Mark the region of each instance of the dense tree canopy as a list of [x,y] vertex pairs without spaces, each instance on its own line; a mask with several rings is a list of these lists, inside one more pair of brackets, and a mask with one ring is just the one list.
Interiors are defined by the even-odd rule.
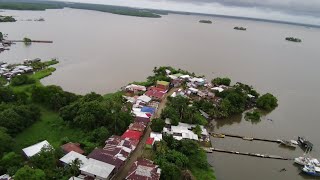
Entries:
[[33,105],[17,105],[3,104],[1,105],[0,106],[1,111],[0,114],[0,126],[7,128],[9,134],[14,135],[20,132],[31,125],[36,121],[40,119],[40,109]]
[[262,95],[259,99],[258,97],[257,103],[257,107],[267,111],[270,111],[274,109],[278,106],[278,101],[276,97],[269,93]]
[[165,121],[161,119],[157,118],[155,119],[153,119],[152,122],[151,127],[152,131],[157,132],[162,132],[163,128],[165,125]]
[[7,135],[7,129],[0,126],[0,145],[1,143],[0,150],[0,156],[5,152],[6,152],[10,151],[14,142],[12,138],[8,133]]
[[108,133],[104,130],[97,133],[99,134],[120,134],[124,132],[131,122],[132,122],[133,118],[130,112],[126,111],[126,107],[123,103],[121,95],[120,96],[116,95],[113,97],[106,99],[104,99],[92,93],[87,95],[75,102],[60,109],[60,115],[63,119],[65,121],[77,127],[81,128],[85,130],[91,131],[101,127],[107,127]]
[[231,79],[229,78],[222,78],[218,77],[212,80],[212,84],[217,85],[221,85],[230,86],[231,82]]
[[32,91],[32,95],[31,95],[33,102],[39,103],[44,105],[48,107],[53,110],[58,110],[63,107],[75,101],[80,97],[70,92],[63,91],[61,87],[56,86],[52,85],[53,86],[35,86]]
[[45,172],[40,169],[36,169],[32,168],[31,167],[26,165],[18,170],[15,174],[14,179],[17,180],[24,180],[28,179],[37,180],[44,180],[46,179],[46,175]]
[[35,79],[34,79],[27,75],[23,74],[24,75],[16,76],[13,78],[12,79],[10,84],[14,86],[18,86],[27,84],[31,84],[35,83]]
[[163,140],[157,143],[155,147],[156,147],[156,154],[155,161],[160,167],[162,171],[161,175],[161,179],[181,179],[182,173],[181,175],[182,170],[190,168],[201,168],[207,170],[210,168],[207,162],[206,156],[203,156],[204,152],[199,148],[199,144],[195,141],[186,139],[179,141],[173,138],[173,136],[163,136]]

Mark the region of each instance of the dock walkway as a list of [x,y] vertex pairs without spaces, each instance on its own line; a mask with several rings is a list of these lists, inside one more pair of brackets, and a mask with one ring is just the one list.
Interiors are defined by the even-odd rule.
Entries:
[[275,140],[262,138],[250,137],[243,136],[239,135],[228,134],[224,133],[210,133],[210,135],[215,136],[222,137],[220,136],[225,137],[223,136],[229,137],[240,138],[244,140],[251,140],[249,141],[253,140],[260,141],[271,142],[276,143],[280,143],[280,140]]
[[255,153],[244,152],[232,151],[226,150],[215,148],[202,148],[208,153],[213,153],[214,151],[219,152],[233,154],[249,156],[263,158],[273,159],[284,160],[293,160],[293,158],[289,158],[276,155],[261,154]]

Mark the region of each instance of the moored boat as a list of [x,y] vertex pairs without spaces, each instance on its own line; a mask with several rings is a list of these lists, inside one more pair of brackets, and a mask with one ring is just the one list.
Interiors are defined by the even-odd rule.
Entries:
[[283,145],[290,147],[295,148],[298,146],[298,142],[293,140],[288,141],[286,140],[279,140],[279,142]]
[[303,169],[302,170],[303,172],[309,175],[314,176],[320,176],[320,168],[318,168],[312,165],[305,165]]
[[299,158],[295,158],[294,161],[296,163],[300,165],[304,165],[303,166],[310,164],[313,165],[317,167],[320,167],[320,162],[315,158],[301,157],[297,157]]

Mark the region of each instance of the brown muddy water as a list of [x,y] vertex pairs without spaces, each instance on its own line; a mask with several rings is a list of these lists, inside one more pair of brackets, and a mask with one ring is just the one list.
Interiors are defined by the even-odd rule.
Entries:
[[[226,120],[216,121],[215,131],[250,136],[274,139],[296,139],[298,135],[305,136],[315,145],[312,155],[320,159],[320,120],[319,116],[320,104],[320,75],[319,71],[320,63],[320,29],[289,25],[235,19],[176,15],[169,15],[159,19],[140,18],[83,10],[64,9],[39,12],[25,11],[6,11],[1,14],[15,15],[18,20],[33,19],[41,17],[45,18],[46,22],[20,21],[13,23],[0,23],[0,31],[9,34],[9,39],[21,39],[25,37],[40,40],[53,40],[54,44],[33,44],[27,47],[22,44],[13,45],[10,50],[0,54],[0,61],[6,61],[12,63],[21,62],[26,58],[58,58],[61,63],[57,65],[57,71],[51,76],[42,81],[45,85],[53,84],[61,86],[66,90],[82,94],[94,91],[102,94],[114,91],[132,81],[144,80],[151,73],[154,66],[169,65],[189,70],[198,74],[203,74],[210,78],[217,76],[227,76],[235,80],[252,85],[262,93],[271,92],[279,98],[279,107],[256,124],[243,120],[241,116],[236,117]],[[298,166],[294,166],[292,161],[273,160],[219,153],[208,154],[209,163],[214,167],[218,180],[225,180],[255,179],[264,180],[277,179],[282,180],[313,179],[301,174]],[[214,147],[232,150],[294,157],[301,156],[304,152],[299,148],[292,150],[280,147],[276,143],[256,142],[250,142],[232,138],[218,139],[212,138]],[[302,39],[303,43],[294,43],[283,40],[288,36],[294,36]],[[197,22],[201,19],[211,19],[214,24],[201,24]],[[241,26],[248,27],[247,31],[234,31],[233,26]],[[283,168],[287,168],[286,172],[278,172]]]

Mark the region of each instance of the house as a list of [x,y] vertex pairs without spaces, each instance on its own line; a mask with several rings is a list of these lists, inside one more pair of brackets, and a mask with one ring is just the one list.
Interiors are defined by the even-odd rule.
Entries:
[[162,134],[161,133],[151,132],[150,134],[150,138],[153,138],[155,142],[156,141],[161,141],[162,139]]
[[146,87],[144,86],[132,84],[131,84],[127,86],[126,85],[125,89],[127,92],[131,92],[136,94],[137,93],[146,91]]
[[0,176],[0,180],[11,180],[12,179],[10,175],[6,174],[4,174]]
[[198,85],[199,86],[203,86],[205,83],[206,82],[205,79],[201,78],[199,78],[193,77],[195,78],[191,78],[190,81],[194,84]]
[[48,147],[52,147],[49,143],[49,142],[45,140],[43,141],[38,143],[31,146],[27,147],[21,150],[23,151],[23,152],[26,156],[27,157],[29,158],[41,152],[42,148]]
[[212,88],[211,89],[211,90],[221,92],[223,92],[225,90],[221,87],[214,87]]
[[115,172],[119,170],[119,168],[123,166],[125,161],[129,155],[130,154],[122,150],[122,148],[118,147],[113,147],[115,148],[103,149],[95,149],[86,157],[89,158],[94,159],[114,166],[114,170]]
[[119,136],[113,135],[105,141],[105,145],[104,149],[107,150],[113,147],[120,147],[125,151],[129,153],[131,153],[137,146],[139,142],[138,140],[131,139],[127,138],[123,138]]
[[135,117],[134,122],[143,122],[144,124],[148,124],[150,122],[150,118],[148,117]]
[[128,130],[120,137],[125,138],[127,138],[137,140],[139,141],[141,136],[142,136],[142,133],[137,131],[129,130]]
[[198,89],[194,88],[192,88],[192,87],[188,89],[189,92],[195,94],[196,94],[200,91]]
[[136,99],[139,100],[140,100],[146,103],[149,103],[151,101],[151,97],[147,96],[148,95],[143,95],[141,96],[140,96]]
[[70,152],[66,154],[66,155],[59,159],[61,163],[62,162],[65,165],[70,165],[75,159],[79,159],[81,162],[80,168],[81,167],[82,167],[87,164],[88,160],[87,157],[77,152],[73,151]]
[[180,79],[176,78],[178,79],[173,79],[171,82],[171,86],[174,87],[178,87],[182,85],[184,81],[181,79]]
[[153,99],[154,100],[161,101],[164,97],[166,93],[166,90],[156,87],[150,87],[146,93],[144,94],[147,96]]
[[161,89],[164,90],[168,90],[170,83],[166,81],[157,81],[156,83],[156,87]]
[[133,164],[130,169],[126,178],[124,179],[129,180],[159,180],[160,178],[161,172],[161,168],[160,170],[159,166],[154,164],[153,161],[146,159],[142,158],[140,159],[139,159],[135,162]]
[[81,174],[88,176],[94,179],[103,180],[109,180],[114,175],[115,171],[115,166],[98,160],[92,159],[90,158],[87,162],[86,164],[81,167],[80,168]]
[[74,143],[71,142],[67,143],[61,146],[61,148],[65,154],[66,154],[72,151],[76,152],[80,154],[84,154],[84,150],[82,150],[79,143]]
[[193,132],[193,129],[197,126],[193,124],[181,123],[181,122],[177,125],[179,126],[174,126],[170,125],[166,120],[166,124],[170,126],[170,127],[167,126],[163,128],[163,133],[173,135],[174,138],[178,140],[187,139],[205,141],[209,141],[209,134],[205,128],[203,127],[205,126],[200,125],[201,130],[201,137],[197,137],[199,136]]
[[150,137],[146,140],[146,147],[151,149],[155,142],[155,139]]
[[144,132],[144,131],[146,127],[145,123],[143,122],[135,122],[130,124],[128,129],[131,130],[135,131]]
[[141,108],[141,112],[143,112],[153,114],[155,113],[156,109],[152,107],[145,106]]

